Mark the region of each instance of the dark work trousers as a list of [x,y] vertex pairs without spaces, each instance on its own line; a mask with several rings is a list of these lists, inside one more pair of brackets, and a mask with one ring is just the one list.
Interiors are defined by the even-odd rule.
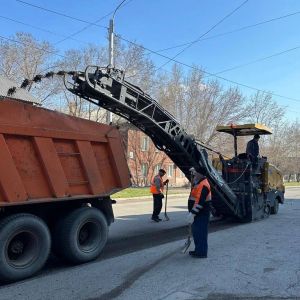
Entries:
[[208,226],[210,214],[209,212],[201,212],[200,215],[195,216],[194,221],[192,225],[192,232],[195,245],[195,254],[203,256],[207,256],[208,246],[208,241],[207,243],[208,235]]
[[153,194],[153,211],[152,218],[158,218],[162,208],[162,204],[163,194]]

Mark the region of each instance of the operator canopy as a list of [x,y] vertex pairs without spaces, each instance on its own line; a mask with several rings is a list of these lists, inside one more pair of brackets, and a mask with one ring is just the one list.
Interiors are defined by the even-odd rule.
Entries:
[[221,132],[227,133],[236,136],[246,136],[258,134],[259,135],[267,135],[272,134],[272,133],[271,129],[266,126],[262,124],[248,124],[238,125],[233,124],[229,125],[225,125],[227,126],[219,125],[216,127],[216,131]]

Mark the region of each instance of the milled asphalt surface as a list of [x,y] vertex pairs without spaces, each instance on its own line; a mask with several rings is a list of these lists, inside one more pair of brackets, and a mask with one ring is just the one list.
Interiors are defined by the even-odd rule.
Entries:
[[153,207],[153,202],[152,197],[143,197],[140,199],[116,199],[117,203],[113,205],[113,208],[116,220],[111,226],[110,230],[109,239],[111,241],[121,239],[129,235],[131,236],[157,232],[168,229],[184,226],[186,225],[185,219],[187,211],[187,203],[188,193],[183,194],[173,195],[168,195],[167,208],[167,214],[170,220],[166,222],[164,215],[164,206],[160,215],[160,217],[165,221],[158,223],[153,222],[151,218]]
[[[128,254],[79,266],[66,268],[58,272],[0,287],[0,299],[114,299],[146,300],[151,299],[177,300],[206,299],[300,299],[300,196],[300,188],[292,188],[287,190],[287,201],[280,209],[278,215],[272,216],[266,220],[241,225],[209,234],[209,257],[205,260],[192,258],[187,255],[183,255],[180,251],[184,243],[184,239]],[[149,224],[158,226],[164,223]]]

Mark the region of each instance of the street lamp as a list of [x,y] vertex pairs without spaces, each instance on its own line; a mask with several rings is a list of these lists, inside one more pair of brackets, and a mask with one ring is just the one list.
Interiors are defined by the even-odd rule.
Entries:
[[[126,0],[123,0],[116,8],[114,11],[113,15],[109,22],[109,30],[108,28],[109,34],[109,67],[114,68],[114,18],[117,11],[122,5]],[[112,122],[112,112],[108,111],[107,112],[106,119],[106,123],[109,124],[113,123]]]

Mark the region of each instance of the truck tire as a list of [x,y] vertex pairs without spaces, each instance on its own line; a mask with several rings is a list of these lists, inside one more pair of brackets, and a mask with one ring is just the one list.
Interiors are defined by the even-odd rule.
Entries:
[[105,217],[102,212],[94,208],[88,207],[83,207],[73,211],[61,220],[57,225],[53,235],[55,253],[57,256],[62,257],[69,262],[75,264],[87,262],[97,258],[107,242],[108,232],[108,225]]
[[0,280],[7,282],[23,279],[31,276],[43,267],[49,255],[51,246],[51,238],[49,230],[44,221],[38,217],[31,214],[25,214],[15,214],[7,217],[0,222]]
[[279,210],[279,203],[278,198],[275,198],[274,202],[274,206],[271,207],[271,214],[277,214]]

